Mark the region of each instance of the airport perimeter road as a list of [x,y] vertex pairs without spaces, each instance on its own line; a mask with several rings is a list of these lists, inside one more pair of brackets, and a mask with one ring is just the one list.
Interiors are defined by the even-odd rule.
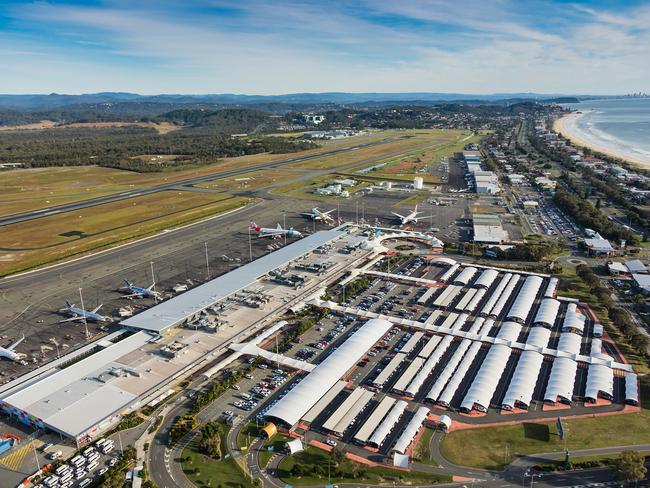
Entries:
[[394,138],[388,138],[383,140],[325,151],[313,154],[289,158],[284,160],[243,167],[239,169],[213,173],[208,175],[167,183],[147,188],[142,188],[96,198],[41,209],[23,213],[0,217],[0,226],[3,226],[65,212],[113,202],[154,193],[184,186],[190,186],[206,182],[238,175],[257,170],[274,168],[286,165],[348,152],[392,142]]

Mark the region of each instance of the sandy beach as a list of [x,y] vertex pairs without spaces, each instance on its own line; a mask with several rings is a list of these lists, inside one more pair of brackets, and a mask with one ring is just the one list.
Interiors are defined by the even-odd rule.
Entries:
[[622,151],[618,151],[606,146],[595,143],[571,131],[572,126],[575,119],[582,116],[582,112],[578,111],[574,111],[556,120],[553,125],[553,131],[561,134],[575,145],[589,148],[593,151],[608,155],[628,162],[646,169],[650,169],[650,161],[643,160],[630,155]]

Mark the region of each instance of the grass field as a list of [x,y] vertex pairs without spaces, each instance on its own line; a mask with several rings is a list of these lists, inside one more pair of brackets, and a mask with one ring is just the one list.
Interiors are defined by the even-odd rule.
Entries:
[[[25,169],[6,171],[2,173],[3,190],[0,196],[0,215],[8,215],[87,199],[100,196],[117,193],[135,188],[147,188],[159,184],[177,181],[223,171],[313,154],[341,147],[378,141],[388,138],[403,137],[401,144],[408,147],[408,131],[379,131],[359,136],[338,140],[319,142],[320,148],[290,154],[272,154],[268,153],[216,160],[214,164],[186,169],[171,170],[155,173],[142,173],[92,166]],[[360,149],[352,153],[358,160],[391,150],[395,142],[391,142],[379,146]],[[317,165],[320,160],[332,161],[332,157],[313,160]],[[234,181],[233,186],[236,190],[241,186],[241,182]],[[226,184],[225,189],[232,188]]]
[[280,184],[285,181],[298,177],[302,173],[295,171],[291,171],[280,169],[270,169],[268,170],[260,170],[200,184],[195,186],[202,188],[231,192],[256,190],[260,188]]
[[[413,485],[451,482],[451,476],[423,473],[414,471],[407,473],[383,467],[367,467],[345,459],[337,469],[328,453],[313,447],[307,447],[304,451],[293,456],[284,458],[278,466],[280,478],[287,483],[296,486],[314,485],[319,486],[328,483],[328,465],[331,475],[331,483],[358,483],[362,485],[373,485],[384,484],[392,486],[394,482],[407,481]],[[291,471],[295,464],[300,464],[305,471],[312,474],[298,477],[292,475]]]
[[216,194],[192,192],[168,191],[125,200],[0,227],[0,275],[5,275],[120,242],[149,234],[170,227],[227,211],[243,205],[249,200],[225,194]]
[[[452,432],[446,435],[441,445],[441,452],[446,459],[455,464],[490,469],[501,469],[519,455],[554,452],[563,450],[564,444],[557,434],[554,420],[544,423],[525,423],[511,426],[478,428]],[[641,400],[647,405],[638,413],[615,415],[578,419],[565,419],[564,424],[567,435],[567,443],[569,450],[641,444],[650,442],[650,411],[647,404],[650,399],[650,385],[646,378],[641,389]]]
[[427,428],[422,435],[413,450],[413,457],[414,461],[416,461],[434,466],[437,466],[437,463],[432,459],[430,450],[429,446],[435,430]]
[[[181,455],[182,461],[181,465],[185,474],[192,483],[198,487],[237,487],[252,486],[250,478],[246,477],[241,468],[233,458],[217,460],[208,457],[199,452],[198,447],[198,435],[183,451]],[[221,434],[222,444],[222,453],[228,453],[226,443],[228,428],[224,427]]]
[[[570,459],[574,469],[581,469],[588,466],[600,465],[600,466],[613,464],[614,461],[620,458],[620,454],[615,454],[598,455],[586,456],[575,456]],[[545,471],[563,471],[565,466],[564,458],[560,460],[549,461],[541,464],[535,468]],[[637,451],[646,457],[650,456],[650,451]]]
[[[374,146],[344,153],[292,164],[287,167],[299,169],[330,169],[359,162],[360,166],[354,170],[362,169],[373,164],[387,161],[392,162],[408,154],[412,150],[414,154],[424,149],[415,150],[415,147],[423,145],[436,145],[449,143],[450,133],[455,133],[456,140],[462,138],[463,131],[449,131],[438,129],[427,129],[423,130],[391,131],[384,132],[384,137],[395,139],[390,142],[378,146]],[[364,160],[373,160],[373,163],[366,164]]]

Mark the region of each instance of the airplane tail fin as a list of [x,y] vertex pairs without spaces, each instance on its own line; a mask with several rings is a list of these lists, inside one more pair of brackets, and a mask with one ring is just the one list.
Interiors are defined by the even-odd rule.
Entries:
[[75,305],[73,304],[72,304],[68,301],[66,299],[66,304],[68,307],[72,307]]
[[280,224],[278,222],[276,229],[278,230],[282,230],[282,228]]
[[255,223],[256,222],[251,221],[250,224],[251,224],[250,227],[251,230],[259,231],[260,230],[260,226]]
[[418,211],[418,204],[416,204],[414,210],[415,213],[419,212]]

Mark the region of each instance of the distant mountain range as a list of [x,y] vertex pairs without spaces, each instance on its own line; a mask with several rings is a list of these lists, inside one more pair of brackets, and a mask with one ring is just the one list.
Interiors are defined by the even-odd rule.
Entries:
[[483,95],[452,93],[417,92],[403,93],[353,93],[337,92],[315,93],[298,93],[278,95],[212,94],[196,95],[167,94],[155,95],[143,95],[119,92],[103,92],[101,93],[71,95],[53,93],[48,95],[40,94],[8,95],[0,94],[0,108],[21,111],[37,111],[48,110],[76,105],[89,105],[122,103],[179,105],[245,106],[265,104],[304,105],[332,104],[337,105],[353,105],[420,104],[429,105],[435,103],[511,103],[533,100],[547,102],[577,101],[583,99],[597,97],[585,95],[578,96],[558,94],[506,93]]

